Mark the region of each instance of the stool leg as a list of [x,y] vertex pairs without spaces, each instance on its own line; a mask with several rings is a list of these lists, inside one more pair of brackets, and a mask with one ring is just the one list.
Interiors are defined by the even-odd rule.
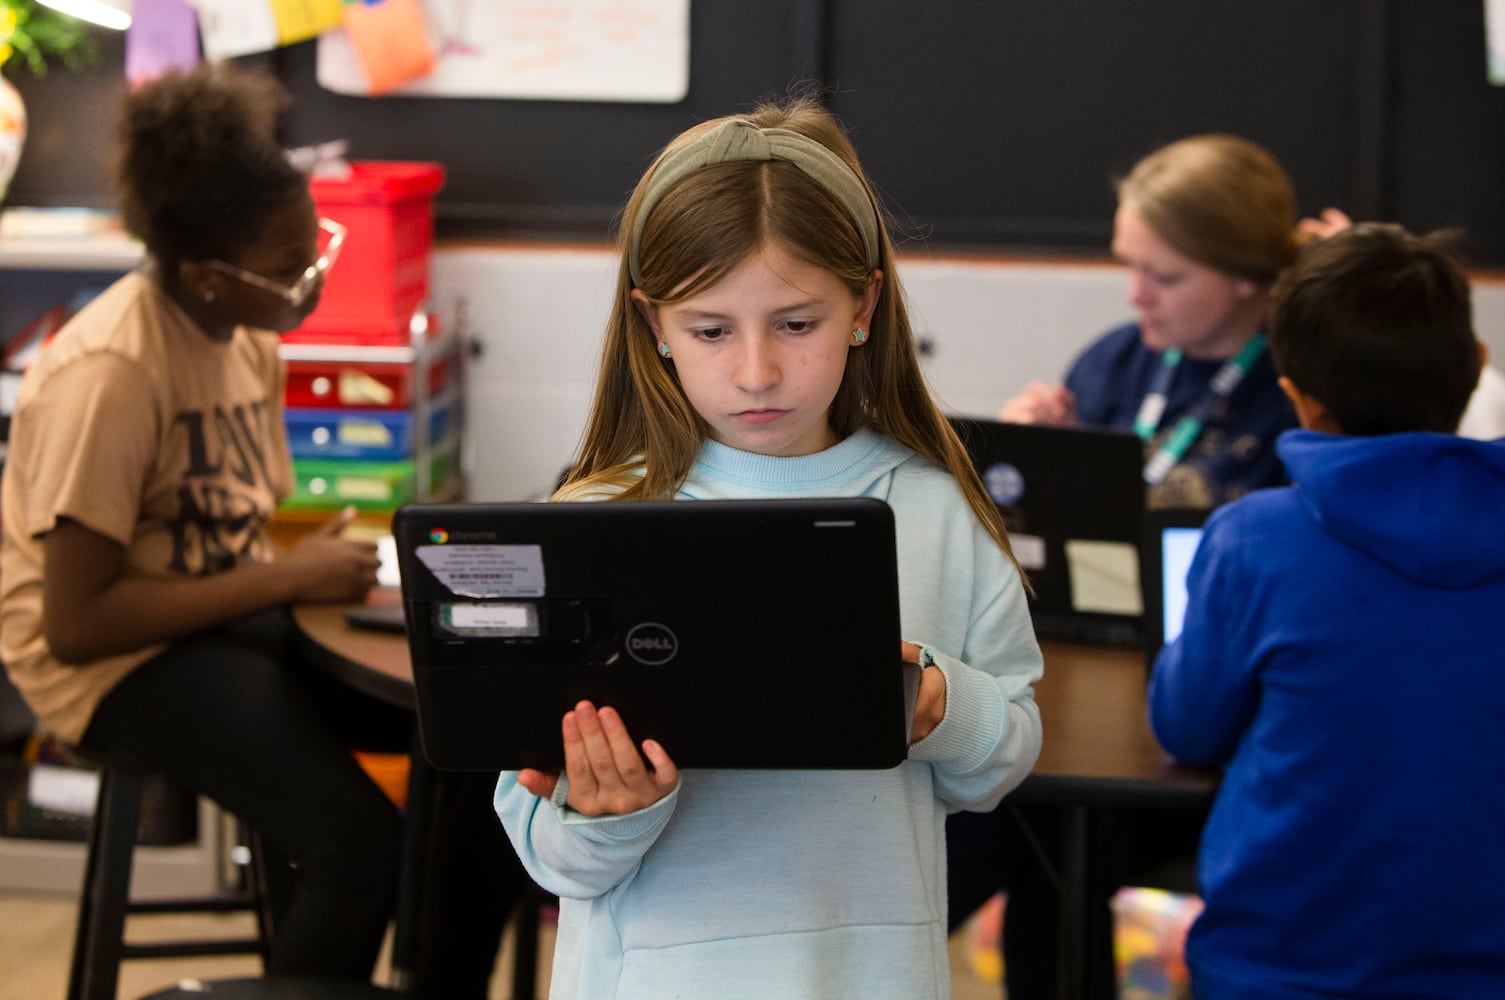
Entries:
[[236,826],[239,842],[247,849],[249,856],[242,875],[253,908],[257,927],[257,937],[260,943],[260,956],[265,970],[269,959],[277,922],[276,910],[269,878],[270,859],[266,855],[260,834],[243,821],[237,820]]
[[101,773],[95,814],[91,827],[69,982],[68,1000],[115,1000],[129,898],[131,867],[140,816],[141,779],[137,774],[105,768]]

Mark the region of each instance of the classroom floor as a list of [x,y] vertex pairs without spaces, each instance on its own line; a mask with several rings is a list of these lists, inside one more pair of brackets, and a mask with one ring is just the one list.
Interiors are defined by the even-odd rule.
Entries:
[[[77,903],[65,896],[0,894],[0,1000],[62,1000],[66,988]],[[259,974],[259,963],[255,958],[231,957],[133,961],[122,965],[118,1000],[132,1000],[187,978],[233,977]],[[207,934],[207,923],[216,924],[227,937],[251,932],[249,916],[229,916],[133,918],[132,938],[141,940]],[[971,967],[968,940],[964,929],[952,937],[953,1000],[1001,1000],[1002,987],[988,982]],[[509,1000],[511,941],[504,941],[490,996],[491,1000]],[[546,996],[549,962],[546,955],[540,957],[539,997]],[[552,947],[552,928],[546,925],[540,932],[540,949],[545,952]],[[385,982],[386,962],[385,954],[378,966],[376,982]]]

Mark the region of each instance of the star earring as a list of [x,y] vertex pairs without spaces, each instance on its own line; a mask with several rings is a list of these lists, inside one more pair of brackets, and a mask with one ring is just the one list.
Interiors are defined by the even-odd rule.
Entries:
[[860,346],[864,344],[868,337],[868,332],[860,328],[855,328],[852,335],[856,346]]
[[658,352],[661,358],[668,359],[671,357],[671,350],[668,344],[662,341],[658,346]]

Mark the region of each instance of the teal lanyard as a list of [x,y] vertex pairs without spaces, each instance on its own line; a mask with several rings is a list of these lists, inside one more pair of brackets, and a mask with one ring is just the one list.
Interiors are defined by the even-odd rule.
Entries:
[[1182,353],[1179,348],[1171,347],[1163,353],[1161,366],[1149,391],[1144,398],[1134,421],[1134,431],[1143,441],[1148,442],[1153,436],[1158,427],[1166,406],[1168,391],[1173,380],[1174,374],[1182,358]]
[[[1232,394],[1265,349],[1266,339],[1262,331],[1255,334],[1237,356],[1225,362],[1211,378],[1207,392],[1181,418],[1147,462],[1143,471],[1144,481],[1151,486],[1161,482],[1197,439],[1217,405]],[[1147,442],[1154,436],[1165,410],[1169,389],[1182,353],[1173,347],[1164,354],[1161,368],[1135,419],[1134,428],[1137,435]]]

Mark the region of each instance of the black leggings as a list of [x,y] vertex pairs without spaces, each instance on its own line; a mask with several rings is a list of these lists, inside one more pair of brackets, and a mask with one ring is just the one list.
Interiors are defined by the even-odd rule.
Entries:
[[369,979],[394,906],[401,823],[397,809],[353,759],[350,747],[406,752],[411,743],[412,713],[370,699],[317,672],[297,652],[291,615],[277,609],[184,639],[132,672],[101,702],[85,735],[84,746],[127,752],[187,789],[206,796],[256,829],[267,846],[297,866],[293,895],[277,927],[267,972]]

